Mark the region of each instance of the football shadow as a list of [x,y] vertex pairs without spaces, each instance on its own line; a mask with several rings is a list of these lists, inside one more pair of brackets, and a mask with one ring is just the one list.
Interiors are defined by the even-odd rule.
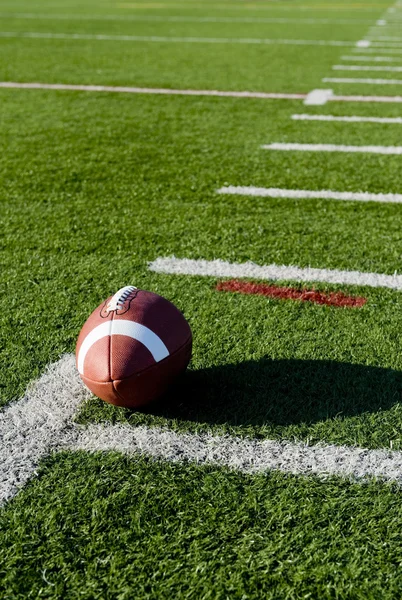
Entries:
[[217,424],[224,423],[231,425],[263,425],[267,423],[286,425],[301,423],[313,423],[337,416],[347,416],[387,409],[402,400],[402,373],[395,370],[328,361],[285,359],[279,360],[262,359],[257,361],[249,361],[197,370],[188,370],[164,398],[150,407],[147,412],[165,417]]

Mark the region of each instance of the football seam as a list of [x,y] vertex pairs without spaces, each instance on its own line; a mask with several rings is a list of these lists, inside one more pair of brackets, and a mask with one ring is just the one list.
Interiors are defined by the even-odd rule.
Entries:
[[151,365],[139,371],[128,376],[123,378],[113,379],[111,377],[105,381],[95,380],[85,375],[84,376],[88,381],[101,384],[108,383],[112,383],[115,390],[114,382],[120,381],[124,381],[134,376],[135,375],[139,375],[147,372],[148,370],[153,368],[157,364],[161,364],[165,361],[174,356],[188,344],[188,342],[192,340],[192,335],[190,335],[184,343],[172,353],[170,353],[167,357],[162,360]]

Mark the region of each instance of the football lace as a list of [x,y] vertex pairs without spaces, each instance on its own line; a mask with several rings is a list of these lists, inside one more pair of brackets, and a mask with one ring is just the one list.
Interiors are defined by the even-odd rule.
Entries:
[[126,300],[128,299],[131,293],[137,289],[135,286],[127,286],[117,291],[115,295],[111,299],[106,308],[107,311],[110,312],[116,310],[122,309]]

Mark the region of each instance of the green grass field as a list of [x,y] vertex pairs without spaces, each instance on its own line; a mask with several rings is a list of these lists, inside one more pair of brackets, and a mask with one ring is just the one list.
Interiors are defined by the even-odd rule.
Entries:
[[[195,350],[187,373],[165,398],[147,411],[135,412],[112,407],[93,397],[82,405],[75,417],[76,424],[121,423],[190,432],[402,451],[402,292],[393,289],[324,283],[301,284],[287,279],[278,284],[362,296],[368,300],[362,309],[349,309],[215,291],[218,278],[155,273],[147,266],[158,257],[205,259],[392,274],[401,272],[402,222],[400,203],[276,199],[216,194],[223,185],[384,194],[402,193],[402,155],[267,151],[261,144],[292,143],[367,146],[399,146],[402,138],[402,124],[291,120],[293,114],[401,118],[401,102],[329,102],[323,106],[305,106],[302,100],[187,96],[0,88],[0,286],[3,308],[0,314],[0,402],[4,411],[23,396],[27,387],[64,353],[72,353],[82,324],[99,302],[127,283],[154,291],[174,302],[184,313],[193,330]],[[229,469],[119,454],[66,452],[45,457],[35,478],[0,509],[0,597],[9,600],[31,598],[145,599],[164,598],[197,599],[396,599],[402,596],[401,490],[397,484],[275,472],[249,476]],[[402,73],[334,72],[333,64],[367,64],[342,60],[342,55],[368,56],[355,47],[392,5],[387,1],[306,0],[99,2],[2,0],[0,10],[0,82],[89,85],[309,94],[313,89],[332,88],[335,95],[399,96],[402,84],[322,83],[326,77],[402,79]],[[378,54],[395,59],[383,65],[402,66],[402,40],[386,54],[386,44]],[[279,44],[279,40],[342,41],[344,46]],[[157,37],[157,41],[121,39],[117,36]],[[268,43],[245,43],[237,40],[272,40]]]

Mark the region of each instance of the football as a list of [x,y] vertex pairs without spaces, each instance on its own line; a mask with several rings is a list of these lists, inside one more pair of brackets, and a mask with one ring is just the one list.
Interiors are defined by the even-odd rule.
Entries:
[[79,373],[86,386],[97,396],[108,403],[129,408],[141,407],[162,396],[174,379],[185,370],[191,357],[192,337],[190,326],[180,311],[168,300],[154,293],[128,286],[119,290],[95,309],[83,326],[78,338],[76,349],[76,362]]

